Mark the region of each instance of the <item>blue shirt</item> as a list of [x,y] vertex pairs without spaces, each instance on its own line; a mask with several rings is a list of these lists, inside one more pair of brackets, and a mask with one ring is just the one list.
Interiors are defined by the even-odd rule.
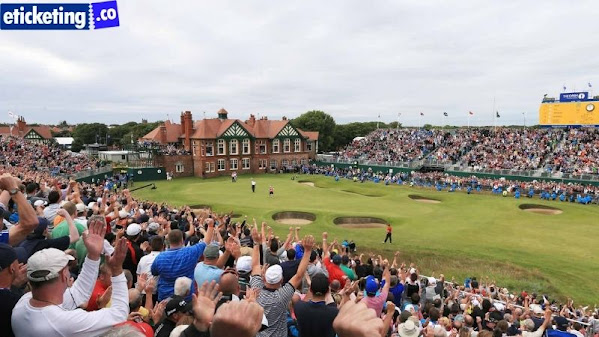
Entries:
[[225,271],[215,266],[211,265],[207,265],[203,262],[198,264],[195,268],[194,275],[194,280],[200,288],[202,284],[207,281],[208,282],[214,281],[218,283],[221,275]]
[[[177,278],[184,276],[194,280],[194,270],[199,259],[203,254],[206,244],[202,242],[189,247],[185,247],[167,250],[157,255],[151,267],[151,273],[155,276],[160,276],[157,287],[158,293],[158,300],[160,301],[174,295],[174,284]],[[192,286],[191,293],[193,293],[195,288],[195,283],[192,281]]]
[[401,303],[402,295],[404,288],[403,284],[399,283],[394,287],[390,288],[390,292],[392,293],[394,297],[394,301],[393,301],[396,306],[396,307],[400,308]]

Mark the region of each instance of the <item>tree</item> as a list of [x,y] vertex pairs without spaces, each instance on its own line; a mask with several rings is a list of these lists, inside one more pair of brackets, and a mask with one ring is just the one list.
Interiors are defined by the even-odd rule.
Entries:
[[294,127],[307,131],[319,131],[319,149],[325,152],[334,150],[334,139],[333,135],[336,124],[332,116],[329,115],[322,111],[315,110],[309,111],[292,120],[291,123]]
[[72,145],[72,149],[76,152],[82,148],[84,144],[100,143],[104,143],[106,140],[108,132],[108,128],[105,124],[99,123],[84,123],[76,126],[73,132],[74,141]]

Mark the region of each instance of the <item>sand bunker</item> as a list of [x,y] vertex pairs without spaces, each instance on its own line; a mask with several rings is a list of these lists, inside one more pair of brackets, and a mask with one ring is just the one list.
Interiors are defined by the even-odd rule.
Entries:
[[201,214],[206,213],[211,211],[211,206],[209,205],[200,204],[196,205],[193,205],[189,206],[192,211],[197,214]]
[[273,214],[272,219],[281,224],[290,225],[306,225],[312,223],[317,217],[312,213],[295,211],[284,211]]
[[429,198],[417,195],[408,195],[409,198],[415,201],[419,202],[437,204],[442,202],[439,200]]
[[382,228],[386,227],[387,222],[383,219],[371,217],[338,217],[333,220],[334,224],[344,228]]
[[563,213],[564,212],[560,209],[544,205],[534,204],[522,204],[518,206],[522,210],[539,214],[550,215],[555,215]]
[[342,190],[343,192],[355,194],[368,197],[381,197],[384,195],[380,194],[371,194],[363,193],[355,191],[349,190]]
[[304,185],[312,187],[315,187],[315,184],[313,182],[309,181],[298,181],[298,183]]

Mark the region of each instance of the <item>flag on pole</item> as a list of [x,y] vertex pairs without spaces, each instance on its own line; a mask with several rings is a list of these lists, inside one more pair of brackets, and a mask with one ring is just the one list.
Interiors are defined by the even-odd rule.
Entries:
[[449,113],[445,112],[442,114],[446,117],[449,115],[447,114]]
[[14,119],[15,117],[14,113],[12,111],[8,111],[8,115],[9,117]]
[[563,87],[564,92],[565,91],[567,90],[567,89],[565,85]]
[[424,116],[423,112],[420,112],[420,116]]
[[473,115],[475,114],[471,111],[469,111],[469,115]]
[[592,86],[590,82],[588,82],[588,87],[591,88],[592,88]]
[[496,117],[499,118],[500,118],[500,115],[498,111],[496,111]]

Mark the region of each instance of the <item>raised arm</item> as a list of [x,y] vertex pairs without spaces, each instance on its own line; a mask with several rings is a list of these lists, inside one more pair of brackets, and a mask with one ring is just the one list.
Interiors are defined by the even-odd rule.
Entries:
[[67,222],[69,230],[69,234],[70,242],[71,244],[77,242],[79,239],[79,233],[77,229],[73,220],[68,212],[64,209],[59,209],[56,214],[64,218]]
[[314,245],[314,239],[312,235],[307,235],[302,242],[304,249],[304,254],[301,260],[296,273],[290,280],[289,283],[297,290],[301,285],[302,280],[307,269],[312,249]]
[[323,232],[322,237],[323,245],[322,243],[323,255],[322,257],[324,261],[325,258],[329,258],[330,254],[329,256],[328,242],[327,244],[328,233],[327,232]]
[[[252,256],[252,270],[251,274],[252,276],[257,275],[261,275],[260,254],[260,249],[261,245],[257,244],[254,244]],[[262,238],[260,233],[258,233],[257,226],[255,225],[252,229],[251,235],[254,242],[261,242]]]
[[[9,244],[13,246],[17,245],[25,239],[27,235],[31,233],[36,228],[39,223],[35,211],[31,205],[26,199],[19,189],[20,180],[8,174],[6,174],[0,177],[0,188],[2,190],[2,198],[7,200],[11,198],[17,204],[19,219],[19,224],[10,228],[9,233]],[[8,200],[4,206],[8,207]]]
[[208,229],[204,238],[204,241],[207,245],[211,243],[213,238],[214,230],[214,220],[210,218],[207,220],[208,228]]

